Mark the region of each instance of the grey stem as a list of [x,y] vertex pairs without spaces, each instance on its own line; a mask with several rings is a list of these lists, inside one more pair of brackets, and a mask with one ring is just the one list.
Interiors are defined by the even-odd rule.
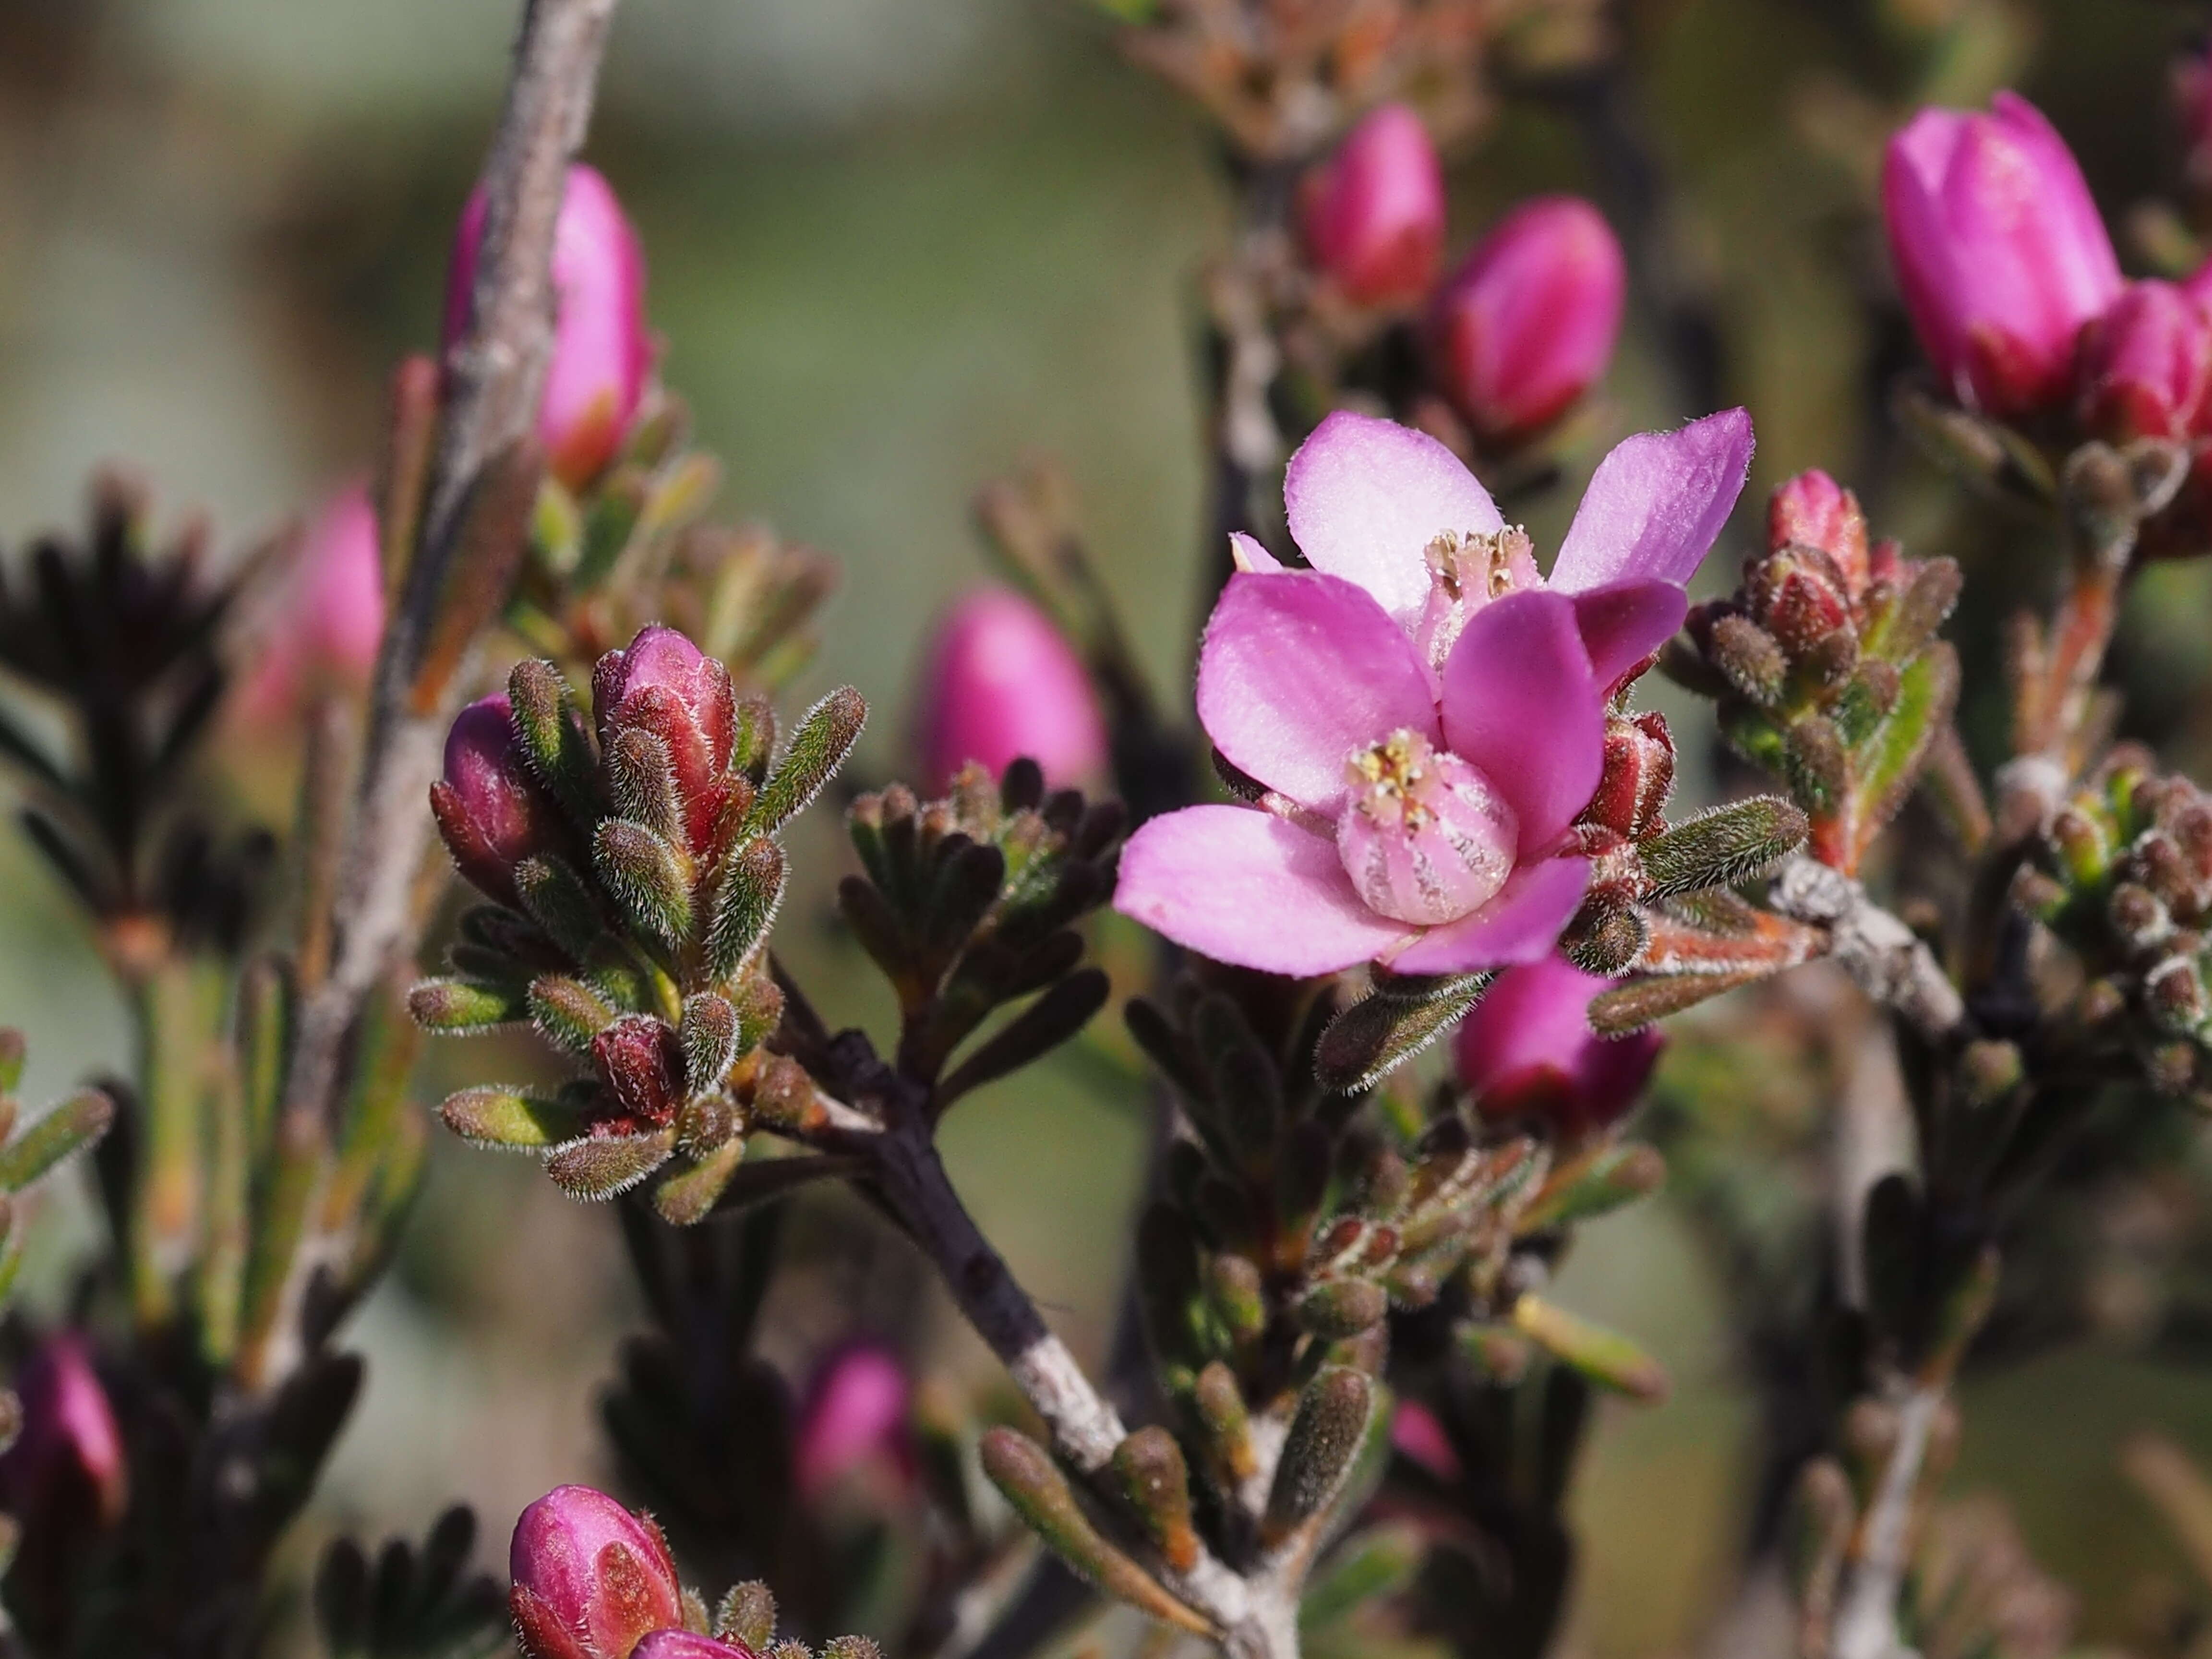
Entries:
[[1832,957],[1869,998],[1893,1009],[1931,1042],[1946,1041],[1966,1024],[1966,1010],[1959,992],[1926,945],[1897,916],[1872,902],[1858,882],[1801,853],[1786,860],[1774,879],[1769,902],[1776,910],[1796,920],[1825,927],[1829,932]]
[[[496,462],[532,434],[551,348],[554,311],[550,257],[568,168],[584,137],[615,0],[527,0],[506,100],[482,178],[485,211],[469,322],[445,356],[438,442],[427,483],[423,522],[374,670],[365,750],[335,890],[331,970],[307,999],[285,1089],[285,1112],[326,1124],[334,1112],[348,1042],[370,997],[416,945],[418,878],[432,836],[425,796],[438,775],[445,730],[470,679],[471,657],[427,700],[416,688],[470,500]],[[295,1297],[317,1251],[302,1248],[288,1306],[253,1380],[264,1389],[281,1378],[297,1358]]]
[[1912,1659],[1899,1626],[1898,1603],[1906,1572],[1915,1507],[1928,1446],[1945,1397],[1941,1388],[1918,1382],[1905,1395],[1899,1407],[1896,1438],[1877,1490],[1859,1530],[1855,1559],[1839,1601],[1831,1650],[1833,1659]]

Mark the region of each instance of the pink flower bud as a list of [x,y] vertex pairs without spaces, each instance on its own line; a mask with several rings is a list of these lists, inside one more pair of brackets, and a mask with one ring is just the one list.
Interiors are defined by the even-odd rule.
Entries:
[[1085,670],[1067,642],[1042,612],[1024,598],[1003,589],[982,589],[966,595],[939,621],[917,699],[922,769],[929,788],[942,791],[965,763],[979,763],[996,776],[1018,757],[1035,759],[1054,786],[1090,781],[1103,770],[1107,746],[1103,723]]
[[2212,375],[2212,315],[2204,301],[2185,288],[2158,280],[2130,283],[2110,307],[2087,325],[2081,337],[2077,372],[2080,420],[2087,429],[2115,443],[2145,438],[2172,440],[2186,436],[2198,422]]
[[365,679],[376,658],[384,623],[384,587],[378,524],[365,486],[356,483],[331,499],[305,539],[283,605],[241,692],[243,709],[249,720],[268,723],[295,709],[307,690],[316,684],[356,684]]
[[694,852],[703,854],[710,845],[727,793],[725,780],[735,743],[737,720],[734,695],[728,671],[676,629],[655,623],[640,631],[628,648],[603,655],[594,672],[594,704],[602,748],[610,751],[625,731],[649,732],[665,749],[683,809],[687,837]]
[[613,1108],[592,1127],[605,1133],[629,1135],[672,1122],[685,1093],[684,1051],[676,1030],[651,1015],[623,1014],[592,1037],[592,1055]]
[[1634,1102],[1648,1077],[1664,1040],[1650,1030],[1616,1040],[1600,1037],[1589,1027],[1588,1006],[1613,981],[1583,971],[1557,955],[1502,973],[1458,1029],[1455,1048],[1459,1074],[1486,1117],[1544,1119],[1571,1135],[1618,1121]]
[[1445,197],[1442,165],[1421,119],[1405,104],[1389,104],[1375,109],[1353,127],[1333,156],[1307,179],[1301,203],[1300,228],[1308,258],[1345,297],[1363,306],[1410,304],[1425,294],[1437,272],[1444,231]]
[[649,1633],[633,1651],[630,1659],[756,1659],[750,1650],[732,1639],[719,1639],[683,1630],[669,1629]]
[[1824,471],[1815,469],[1798,474],[1778,487],[1770,501],[1768,525],[1770,550],[1777,551],[1793,544],[1812,547],[1827,554],[1844,577],[1853,594],[1863,592],[1869,575],[1869,545],[1867,522],[1855,495]]
[[1999,93],[1989,114],[1926,108],[1889,141],[1882,182],[1884,216],[1901,297],[1937,374],[1960,402],[2004,417],[2047,406],[2068,392],[2078,332],[2118,295],[2122,281],[2109,238],[2075,159],[2058,134],[2033,106],[2010,93]]
[[905,1371],[894,1354],[878,1346],[866,1343],[851,1346],[831,1356],[818,1368],[808,1390],[797,1431],[794,1467],[796,1486],[803,1499],[817,1501],[850,1471],[885,1455],[903,1469],[907,1457],[905,1441],[910,1407],[910,1386]]
[[[571,167],[556,231],[552,271],[557,311],[555,339],[539,410],[538,428],[553,473],[573,489],[587,484],[607,465],[627,435],[644,396],[653,354],[644,313],[645,271],[641,247],[610,185],[594,168],[579,163]],[[467,325],[486,209],[480,186],[465,207],[448,283],[444,343],[451,347]]]
[[83,1340],[64,1332],[46,1340],[31,1360],[17,1385],[22,1415],[21,1434],[0,1461],[0,1505],[33,1534],[71,1529],[90,1522],[110,1527],[121,1518],[128,1504],[128,1469],[120,1431]]
[[680,1627],[684,1620],[681,1585],[665,1540],[656,1524],[591,1487],[574,1485],[557,1487],[522,1511],[510,1548],[510,1607],[526,1659],[628,1659],[647,1632]]
[[1462,1474],[1462,1462],[1440,1421],[1428,1407],[1416,1400],[1403,1397],[1396,1404],[1391,1426],[1391,1443],[1394,1449],[1445,1483],[1455,1484]]
[[1483,439],[1498,444],[1526,437],[1560,417],[1605,373],[1619,335],[1625,303],[1627,270],[1618,240],[1595,207],[1579,198],[1557,196],[1531,199],[1511,212],[1480,241],[1444,285],[1430,319],[1430,358],[1437,384]]
[[501,693],[473,702],[456,717],[446,744],[442,780],[431,787],[431,805],[442,836],[463,877],[487,896],[510,904],[516,900],[512,870],[520,860],[547,849],[558,837],[561,824],[557,808],[531,775],[514,730],[510,700]]

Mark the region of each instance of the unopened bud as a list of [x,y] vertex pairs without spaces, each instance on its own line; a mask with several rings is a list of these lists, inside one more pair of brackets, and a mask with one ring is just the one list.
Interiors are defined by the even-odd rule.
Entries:
[[928,653],[917,701],[917,732],[924,781],[933,793],[943,793],[964,764],[975,762],[998,778],[1018,757],[1036,760],[1051,786],[1082,785],[1100,776],[1108,750],[1104,726],[1086,669],[1057,628],[1029,600],[1006,589],[977,590],[958,601],[939,623]]
[[1376,307],[1412,303],[1425,295],[1437,273],[1445,227],[1445,191],[1440,159],[1418,114],[1401,103],[1376,108],[1354,126],[1333,156],[1309,177],[1301,203],[1300,229],[1307,256],[1343,296],[1360,305]]
[[517,1524],[510,1551],[510,1606],[526,1659],[598,1659],[631,1653],[649,1632],[679,1629],[685,1615],[682,1588],[662,1534],[651,1519],[634,1515],[607,1495],[581,1485],[556,1488],[525,1510]]
[[1769,548],[1777,551],[1792,544],[1814,548],[1827,555],[1845,580],[1848,592],[1863,592],[1869,578],[1869,533],[1866,520],[1855,495],[1816,468],[1796,475],[1777,488],[1770,501],[1768,519]]

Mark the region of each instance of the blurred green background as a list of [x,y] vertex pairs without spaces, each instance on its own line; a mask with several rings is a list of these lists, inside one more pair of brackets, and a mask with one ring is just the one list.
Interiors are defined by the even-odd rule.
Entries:
[[[1099,557],[1160,685],[1184,707],[1200,478],[1189,282],[1231,211],[1202,125],[1122,62],[1082,0],[625,0],[591,148],[644,233],[665,373],[728,467],[724,507],[836,555],[846,576],[806,690],[851,679],[878,708],[863,769],[882,776],[900,764],[905,697],[927,617],[983,568],[966,507],[974,488],[1040,447],[1066,460]],[[388,364],[434,337],[447,232],[489,131],[516,9],[512,0],[0,0],[0,540],[74,520],[88,468],[123,459],[150,477],[167,513],[205,508],[226,547],[243,546],[370,461]],[[2047,552],[1934,485],[1881,422],[1882,385],[1903,359],[1869,210],[1872,156],[1900,82],[1893,45],[1917,27],[1973,14],[1950,57],[1917,65],[1928,91],[1971,100],[2008,81],[2041,100],[2076,145],[2113,218],[2177,177],[2164,86],[2191,9],[2133,0],[2004,6],[1963,0],[1683,0],[1618,9],[1632,113],[1674,188],[1667,219],[1631,246],[1638,301],[1595,439],[1702,413],[1657,322],[1687,296],[1711,329],[1717,393],[1751,405],[1762,441],[1753,499],[1785,472],[1815,462],[1870,487],[1877,526],[1960,554],[1974,579],[2020,592]],[[592,1397],[635,1310],[606,1217],[563,1202],[530,1166],[441,1144],[406,1262],[358,1323],[372,1380],[317,1519],[417,1530],[451,1497],[476,1502],[498,1538],[520,1505],[558,1480],[601,1474]],[[1577,1500],[1590,1539],[1570,1644],[1600,1656],[1699,1649],[1735,1561],[1751,1427],[1708,1269],[1680,1222],[1652,1207],[1593,1230],[1569,1271],[1573,1305],[1647,1340],[1675,1370],[1676,1398],[1656,1411],[1609,1406]],[[2094,1351],[2045,1359],[1970,1396],[1960,1486],[2002,1490],[2045,1562],[2085,1592],[2091,1637],[2123,1629],[2140,1575],[2181,1569],[2114,1464],[2120,1437],[2148,1423],[2212,1447],[2212,1393],[2197,1376]],[[1091,1067],[1066,1066],[963,1106],[951,1134],[957,1175],[1025,1279],[1086,1353],[1103,1345],[1142,1129]],[[0,854],[0,1017],[31,1032],[33,1095],[122,1057],[119,1010],[62,899],[10,843]],[[1556,100],[1511,99],[1455,171],[1455,242],[1531,189],[1582,188],[1613,208],[1605,159]],[[2201,758],[2208,605],[2200,571],[2158,574],[2121,660]],[[822,896],[845,866],[835,825],[819,813],[798,842],[809,889],[784,933],[841,1017],[870,1012],[868,979],[832,939]],[[1528,510],[1540,546],[1554,543],[1580,477]],[[44,1284],[59,1285],[77,1219],[44,1230]],[[1711,562],[1725,575],[1748,540],[1748,515]],[[975,1366],[975,1352],[948,1336],[945,1363]]]

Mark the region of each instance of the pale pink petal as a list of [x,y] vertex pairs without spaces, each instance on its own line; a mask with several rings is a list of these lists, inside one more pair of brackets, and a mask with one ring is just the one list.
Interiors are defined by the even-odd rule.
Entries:
[[1398,972],[1431,974],[1467,972],[1537,961],[1551,952],[1560,933],[1579,908],[1589,875],[1588,860],[1577,858],[1555,858],[1522,866],[1495,896],[1466,918],[1428,931],[1389,963]]
[[1659,580],[1686,586],[1731,513],[1746,481],[1754,442],[1749,416],[1740,408],[1705,417],[1674,432],[1638,434],[1621,442],[1601,462],[1583,498],[1550,577],[1553,587],[1571,593],[1632,579]]
[[1331,842],[1257,809],[1209,804],[1154,817],[1134,833],[1121,854],[1115,908],[1182,945],[1226,963],[1302,977],[1334,972],[1370,959],[1412,936],[1411,928],[1375,914],[1358,899]]
[[1350,580],[1367,590],[1402,627],[1413,625],[1431,586],[1423,551],[1443,531],[1487,535],[1502,529],[1502,520],[1488,493],[1447,447],[1424,433],[1383,420],[1340,410],[1326,417],[1291,458],[1285,475],[1285,496],[1289,527],[1300,550],[1315,568]]
[[1197,708],[1201,723],[1224,757],[1251,777],[1309,807],[1333,816],[1343,799],[1346,757],[1402,727],[1433,742],[1438,731],[1428,678],[1407,637],[1365,592],[1341,578],[1309,571],[1232,575],[1207,625],[1197,676]]
[[1534,591],[1506,595],[1472,617],[1443,669],[1443,714],[1447,746],[1484,774],[1513,808],[1520,823],[1519,856],[1525,860],[1546,854],[1595,792],[1602,772],[1603,696],[1581,639],[1574,602],[1563,593]]
[[1254,537],[1241,532],[1232,532],[1230,536],[1234,566],[1238,571],[1255,574],[1273,574],[1282,572],[1286,568]]
[[1622,674],[1658,649],[1681,624],[1688,605],[1684,588],[1662,580],[1626,581],[1574,594],[1573,602],[1583,643],[1589,656],[1595,680],[1601,690],[1611,687]]

